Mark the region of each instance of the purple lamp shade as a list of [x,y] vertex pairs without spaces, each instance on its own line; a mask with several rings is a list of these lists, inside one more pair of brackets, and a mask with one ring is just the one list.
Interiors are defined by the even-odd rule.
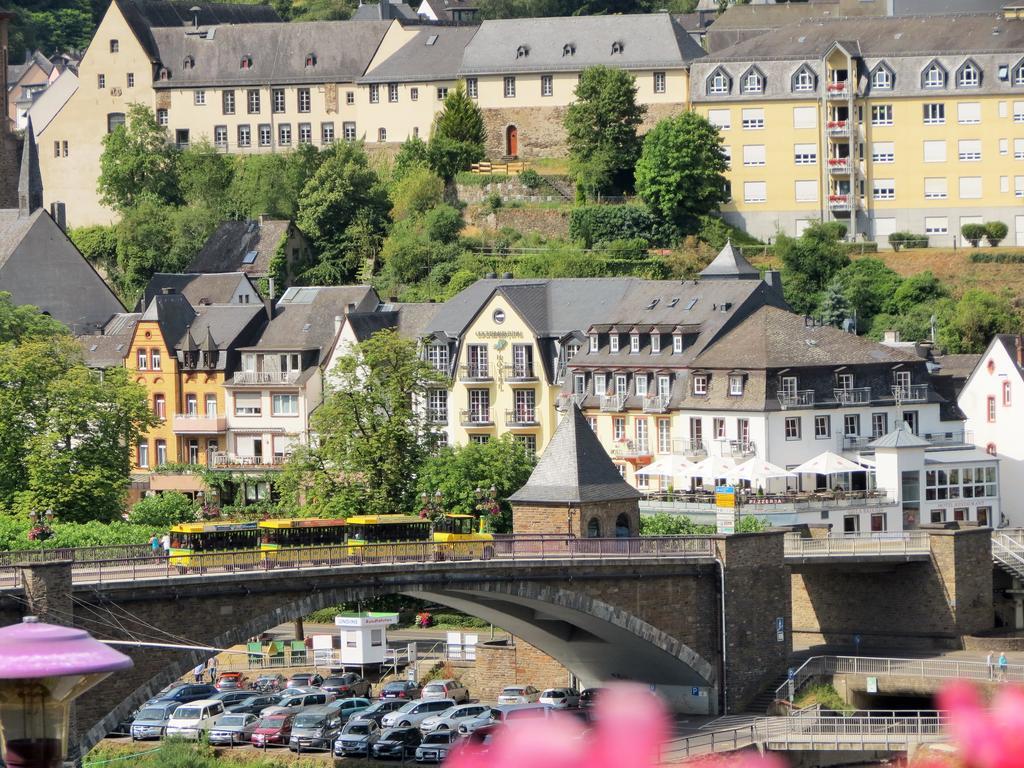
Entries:
[[129,657],[94,639],[84,630],[39,622],[33,617],[26,617],[23,623],[0,628],[0,679],[45,678],[63,676],[80,676],[109,673],[133,667],[133,662]]

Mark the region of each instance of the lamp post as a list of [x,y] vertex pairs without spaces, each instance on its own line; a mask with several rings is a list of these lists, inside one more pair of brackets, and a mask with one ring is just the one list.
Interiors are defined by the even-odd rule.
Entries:
[[28,517],[32,527],[27,535],[30,540],[38,540],[43,541],[51,537],[53,533],[51,526],[56,520],[56,516],[52,509],[48,509],[41,515],[34,510],[29,512]]
[[437,489],[433,495],[423,491],[420,496],[421,505],[420,518],[429,518],[433,522],[438,522],[444,513],[444,496],[441,490]]
[[55,768],[60,765],[67,747],[70,706],[75,699],[114,672],[133,667],[133,660],[93,638],[85,630],[43,623],[33,616],[26,616],[23,623],[0,628],[0,740],[6,765],[12,768]]

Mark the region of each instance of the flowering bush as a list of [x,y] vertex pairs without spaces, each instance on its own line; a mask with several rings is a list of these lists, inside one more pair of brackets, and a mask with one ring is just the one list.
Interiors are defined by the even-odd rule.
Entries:
[[422,628],[429,628],[433,623],[433,616],[428,612],[419,612],[416,617],[416,625]]

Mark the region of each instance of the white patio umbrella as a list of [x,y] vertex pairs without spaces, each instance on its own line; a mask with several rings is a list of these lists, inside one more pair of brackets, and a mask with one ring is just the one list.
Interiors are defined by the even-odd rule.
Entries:
[[830,451],[826,451],[796,467],[791,471],[796,474],[811,474],[832,475],[853,472],[864,471],[865,468],[841,456]]
[[659,458],[650,464],[637,471],[636,475],[652,476],[675,477],[681,475],[686,475],[694,464],[682,456],[671,454]]
[[739,480],[762,481],[778,478],[786,478],[795,477],[794,473],[769,462],[753,457],[736,467],[734,476]]
[[734,478],[737,465],[732,457],[710,455],[698,463],[693,465],[684,474],[690,477],[699,477],[703,479]]

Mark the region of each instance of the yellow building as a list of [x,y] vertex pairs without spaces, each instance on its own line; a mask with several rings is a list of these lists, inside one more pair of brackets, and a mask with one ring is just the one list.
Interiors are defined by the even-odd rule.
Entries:
[[691,69],[692,106],[720,128],[730,159],[731,202],[723,208],[728,219],[759,237],[769,237],[778,231],[796,235],[813,220],[837,220],[847,223],[849,234],[885,242],[894,230],[928,235],[932,245],[951,245],[963,224],[999,220],[1009,225],[1008,243],[1024,244],[1024,21],[995,14],[963,14],[944,16],[813,20],[778,29],[725,49],[694,63]]

